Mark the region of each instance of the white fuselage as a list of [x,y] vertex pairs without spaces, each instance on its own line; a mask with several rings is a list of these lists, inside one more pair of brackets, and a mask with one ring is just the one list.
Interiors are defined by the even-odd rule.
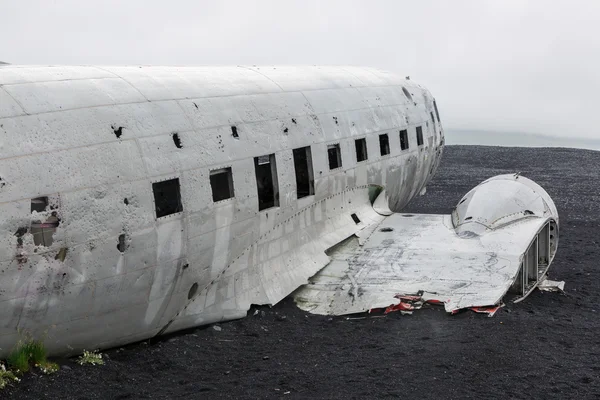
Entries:
[[189,327],[245,316],[250,304],[274,304],[292,292],[330,261],[323,251],[378,219],[368,194],[377,186],[385,186],[391,210],[398,210],[423,189],[437,168],[443,148],[443,133],[431,93],[419,85],[381,70],[351,67],[49,67],[5,66],[0,71],[0,355],[5,355],[25,332],[43,340],[51,354],[114,346]]

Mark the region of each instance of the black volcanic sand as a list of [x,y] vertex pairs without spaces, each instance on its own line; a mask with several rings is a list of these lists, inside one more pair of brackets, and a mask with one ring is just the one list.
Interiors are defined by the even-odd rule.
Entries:
[[566,294],[535,292],[521,304],[508,304],[492,318],[468,311],[450,317],[440,306],[424,309],[408,317],[395,312],[384,317],[350,320],[311,315],[298,309],[289,298],[272,308],[252,309],[246,319],[198,329],[150,343],[144,342],[105,352],[107,359],[105,366],[80,366],[72,360],[58,360],[63,368],[53,376],[30,374],[19,384],[1,392],[1,396],[23,399],[251,398],[405,398],[416,399],[561,398],[600,398],[600,294],[600,247],[600,152],[580,150],[451,146],[446,148],[441,167],[425,195],[415,200],[405,211],[419,213],[447,213],[467,191],[485,179],[498,174],[518,171],[542,185],[550,193],[558,208],[561,222],[559,249],[551,271],[551,279],[566,280]]

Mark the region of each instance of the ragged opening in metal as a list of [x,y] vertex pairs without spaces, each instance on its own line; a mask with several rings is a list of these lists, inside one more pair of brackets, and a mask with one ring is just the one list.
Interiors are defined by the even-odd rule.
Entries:
[[[47,247],[53,244],[53,236],[60,222],[55,211],[49,216],[43,221],[41,220],[35,220],[31,222],[31,234],[33,235],[34,243],[37,246],[41,245]],[[31,200],[31,212],[38,212],[40,213],[48,211],[49,204],[48,197],[39,197]]]
[[265,209],[279,206],[279,195],[276,163],[275,154],[256,157],[254,159],[256,180],[259,205],[259,211]]
[[312,159],[311,150],[310,146],[293,149],[294,164],[296,180],[297,198],[303,198],[314,194],[314,181]]
[[174,133],[172,136],[175,146],[180,149],[183,147],[181,143],[181,141],[178,133]]

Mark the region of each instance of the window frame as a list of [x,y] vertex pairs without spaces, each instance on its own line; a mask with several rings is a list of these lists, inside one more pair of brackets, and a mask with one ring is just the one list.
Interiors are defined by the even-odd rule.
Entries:
[[[343,167],[343,162],[341,152],[341,147],[339,142],[335,142],[337,143],[331,143],[326,145],[327,147],[327,155],[329,170],[331,171],[339,169]],[[331,161],[330,152],[328,152],[332,149],[336,149],[337,158],[338,165],[334,168],[331,167]]]
[[[312,158],[312,150],[310,145],[292,149],[292,156],[294,164],[294,168],[296,183],[296,191],[297,199],[299,199],[315,195],[314,174],[314,166]],[[296,169],[296,151],[305,151],[307,167],[308,179],[308,194],[300,196],[298,189],[298,172]]]
[[[391,154],[391,149],[389,141],[389,137],[388,133],[382,133],[384,134],[379,134],[379,142],[380,152],[380,156],[383,157],[387,156]],[[387,151],[384,155],[382,144],[382,137],[385,137],[385,141],[387,146]]]
[[399,131],[400,143],[400,147],[401,151],[409,150],[410,148],[410,143],[408,133],[408,129],[403,129]]
[[[211,169],[209,172],[209,183],[211,187],[211,191],[213,203],[221,202],[235,198],[235,191],[233,179],[232,166],[226,166],[224,167]],[[217,200],[215,200],[215,194],[212,177],[218,175],[223,174],[223,173],[227,174],[226,178],[228,183],[229,191],[230,196],[228,197]]]
[[417,146],[419,147],[424,145],[423,132],[422,126],[417,126],[416,128],[416,132]]
[[[356,162],[359,163],[363,162],[368,161],[368,149],[367,144],[366,137],[362,137],[364,138],[358,138],[354,140],[355,148],[355,150]],[[361,147],[364,146],[364,158],[360,160],[359,159],[359,143]]]
[[[157,220],[166,217],[183,213],[183,204],[181,192],[181,183],[179,177],[171,178],[152,182],[153,199],[155,212],[155,216]],[[160,185],[164,185],[172,181],[176,181],[177,185],[176,188],[177,202],[177,206],[173,212],[163,213],[159,216],[158,210],[157,208],[158,204],[157,199],[157,192],[156,188]]]

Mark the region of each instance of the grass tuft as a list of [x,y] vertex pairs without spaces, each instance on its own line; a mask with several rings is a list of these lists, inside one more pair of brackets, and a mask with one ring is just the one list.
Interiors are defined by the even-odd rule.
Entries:
[[17,372],[22,373],[28,372],[30,368],[29,362],[29,358],[25,348],[22,344],[19,344],[16,349],[12,351],[9,355],[7,359],[8,365]]
[[93,365],[102,365],[104,364],[104,360],[102,358],[102,354],[99,353],[98,350],[88,351],[84,350],[82,355],[81,355],[77,361],[80,365],[90,364]]

